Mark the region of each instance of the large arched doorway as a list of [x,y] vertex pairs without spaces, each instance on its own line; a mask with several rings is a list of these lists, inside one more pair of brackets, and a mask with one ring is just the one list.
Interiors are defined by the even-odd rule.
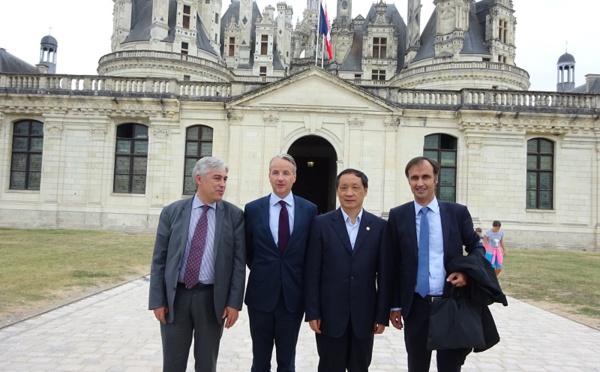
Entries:
[[335,181],[337,170],[337,156],[335,150],[328,141],[318,136],[310,135],[301,138],[294,142],[290,147],[287,153],[293,156],[297,164],[297,180],[293,187],[293,193],[310,201],[317,205],[319,214],[334,210],[336,206]]

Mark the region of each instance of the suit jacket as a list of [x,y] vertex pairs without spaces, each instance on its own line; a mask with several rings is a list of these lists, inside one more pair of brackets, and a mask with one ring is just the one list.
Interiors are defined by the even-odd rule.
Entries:
[[[390,210],[386,238],[392,252],[393,260],[393,284],[392,307],[401,307],[404,318],[409,315],[416,284],[418,265],[418,248],[416,228],[414,202],[412,201]],[[451,273],[448,269],[448,264],[454,257],[463,256],[463,245],[468,254],[485,255],[485,251],[479,240],[479,236],[474,230],[471,216],[466,206],[454,203],[442,202],[438,200],[441,220],[443,239],[444,263],[447,275]],[[445,283],[444,294],[450,289],[451,284]]]
[[316,215],[317,209],[316,205],[304,199],[294,195],[294,226],[287,246],[282,255],[274,240],[269,224],[269,195],[248,203],[245,207],[245,227],[247,248],[246,253],[246,261],[250,271],[246,293],[245,302],[247,306],[265,312],[273,311],[282,292],[286,306],[289,312],[303,311],[303,272],[306,248],[308,240],[309,230],[313,219]]
[[[149,300],[149,310],[164,306],[168,306],[167,322],[172,323],[176,309],[173,305],[176,292],[179,272],[184,256],[188,235],[193,197],[177,201],[165,207],[161,213],[158,226],[151,268]],[[241,209],[228,202],[222,200],[217,202],[216,213],[214,246],[215,252],[214,307],[216,319],[221,324],[223,312],[226,306],[242,310],[245,279],[245,245],[243,213]]]
[[306,321],[321,319],[321,332],[331,337],[342,337],[350,321],[355,336],[362,339],[372,336],[375,323],[388,325],[390,305],[389,291],[390,277],[390,253],[383,240],[386,221],[364,210],[353,250],[342,213],[338,209],[316,218],[311,229],[309,245],[305,267],[305,285]]

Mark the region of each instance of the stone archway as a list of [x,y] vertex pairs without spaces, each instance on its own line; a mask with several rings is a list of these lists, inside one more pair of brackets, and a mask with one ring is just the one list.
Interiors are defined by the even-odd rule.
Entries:
[[297,179],[293,189],[293,193],[310,201],[317,205],[319,214],[327,212],[336,209],[335,179],[337,172],[337,155],[335,150],[331,144],[323,138],[315,135],[310,135],[298,139],[289,147],[288,154],[293,156],[297,164]]

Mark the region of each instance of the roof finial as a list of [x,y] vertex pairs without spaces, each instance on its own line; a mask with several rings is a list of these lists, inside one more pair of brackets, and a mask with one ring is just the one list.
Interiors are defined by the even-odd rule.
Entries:
[[566,40],[565,54],[566,53],[568,52],[568,40]]
[[49,26],[49,35],[51,35],[52,28],[53,27]]

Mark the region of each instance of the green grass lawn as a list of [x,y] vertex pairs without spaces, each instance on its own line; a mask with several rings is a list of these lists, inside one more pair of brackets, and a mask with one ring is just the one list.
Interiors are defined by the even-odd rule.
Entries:
[[568,306],[570,311],[600,319],[600,252],[523,250],[513,249],[508,251],[508,255],[505,259],[503,269],[499,277],[500,282],[505,293],[517,299],[549,302]]
[[[66,301],[71,301],[97,291],[149,273],[151,257],[154,241],[154,234],[134,234],[100,231],[25,229],[0,229],[0,318],[18,318],[25,313],[46,310]],[[572,313],[579,314],[600,320],[600,252],[523,250],[511,249],[505,259],[504,268],[499,279],[505,293],[521,300],[556,304]]]
[[47,306],[100,289],[149,273],[150,263],[155,234],[133,234],[99,231],[60,230],[16,229],[0,229],[0,314],[13,314]]

